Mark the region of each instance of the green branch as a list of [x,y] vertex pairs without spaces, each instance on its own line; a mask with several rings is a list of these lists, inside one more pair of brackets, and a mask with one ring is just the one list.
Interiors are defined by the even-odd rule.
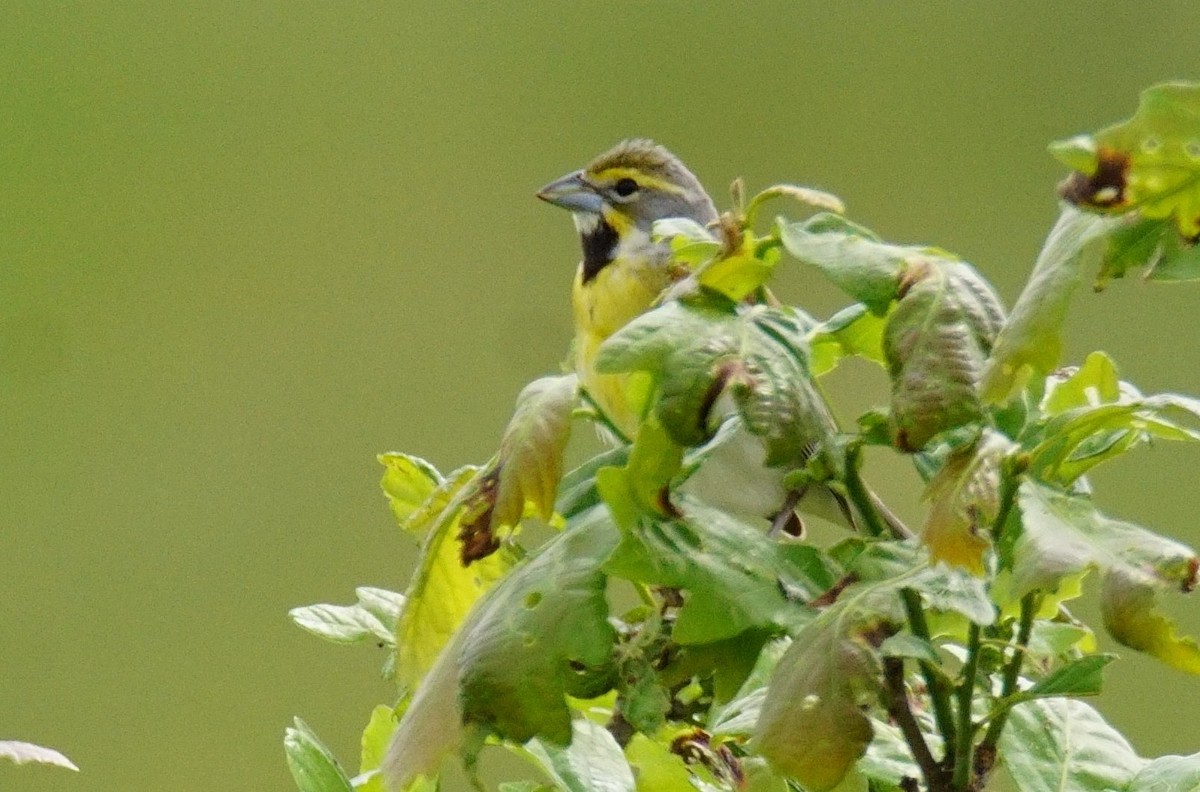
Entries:
[[[1003,702],[1015,693],[1036,613],[1040,604],[1040,595],[1036,592],[1031,592],[1022,597],[1018,630],[1013,647],[1013,653],[1004,669],[1000,698]],[[986,758],[985,766],[981,768],[986,774],[994,763],[997,745],[1007,719],[1011,707],[1006,707],[993,717],[980,745],[982,756]]]
[[969,630],[967,652],[968,652],[957,694],[958,713],[956,750],[954,755],[953,788],[959,792],[967,792],[971,789],[974,734],[975,729],[972,719],[972,709],[979,663],[981,628],[972,621]]
[[[951,692],[939,670],[928,661],[920,661],[919,665],[929,694],[936,724],[943,738],[947,759],[954,755],[956,740],[955,722],[951,702]],[[902,589],[901,594],[910,628],[915,636],[931,643],[931,635],[921,603],[919,594],[914,589]]]

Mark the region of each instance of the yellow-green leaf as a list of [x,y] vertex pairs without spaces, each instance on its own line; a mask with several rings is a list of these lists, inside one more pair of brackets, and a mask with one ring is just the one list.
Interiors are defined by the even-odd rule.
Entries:
[[518,397],[516,409],[504,433],[497,462],[498,488],[491,524],[493,530],[517,525],[528,508],[545,520],[551,520],[558,484],[562,476],[564,450],[569,436],[571,414],[575,404],[578,387],[577,377],[572,374],[538,379],[526,386]]
[[[1200,675],[1200,646],[1194,637],[1178,635],[1174,624],[1156,608],[1157,588],[1148,582],[1129,575],[1110,574],[1105,576],[1101,600],[1102,612],[1106,628],[1122,644],[1146,653],[1179,670]],[[1195,585],[1195,567],[1189,573],[1185,571],[1185,585]]]
[[476,600],[513,566],[514,560],[507,548],[465,566],[462,560],[462,543],[459,536],[463,511],[462,502],[471,489],[459,481],[457,490],[445,490],[441,492],[449,501],[439,515],[422,548],[420,564],[406,592],[406,600],[397,626],[395,671],[398,682],[411,689],[432,665],[446,643],[458,628]]
[[1182,237],[1193,238],[1200,234],[1200,85],[1192,83],[1166,83],[1144,90],[1134,117],[1088,136],[1080,136],[1053,144],[1050,149],[1059,159],[1077,171],[1063,186],[1064,197],[1073,202],[1103,211],[1120,213],[1137,210],[1147,219],[1172,218]]
[[396,452],[378,455],[378,460],[386,468],[381,485],[394,515],[401,526],[409,530],[422,527],[410,522],[410,518],[442,482],[442,477],[431,464],[418,457]]
[[977,576],[985,573],[984,556],[991,544],[987,531],[998,516],[1002,460],[1016,445],[997,432],[986,430],[976,442],[950,456],[928,485],[925,494],[931,506],[923,531],[923,541],[929,549],[932,561],[943,561],[967,570]]
[[1038,381],[1058,365],[1062,351],[1061,327],[1065,319],[1071,298],[1082,277],[1082,272],[1100,260],[1112,221],[1090,215],[1068,206],[1064,208],[1038,256],[1034,269],[996,340],[986,366],[980,389],[984,400],[989,403],[1006,403],[1033,381]]

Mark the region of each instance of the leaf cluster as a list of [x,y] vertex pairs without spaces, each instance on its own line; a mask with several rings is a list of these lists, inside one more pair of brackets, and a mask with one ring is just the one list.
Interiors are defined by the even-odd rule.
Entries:
[[[644,407],[637,433],[564,476],[562,458],[573,418],[614,427],[571,375],[542,378],[524,389],[495,459],[445,475],[409,454],[384,454],[384,491],[401,530],[422,542],[421,561],[404,595],[360,587],[357,605],[300,607],[291,614],[299,626],[338,643],[377,642],[390,651],[385,670],[401,686],[398,704],[376,708],[364,733],[359,775],[351,778],[301,721],[286,733],[288,761],[303,791],[436,789],[444,761],[459,756],[473,781],[481,751],[507,751],[528,763],[536,780],[500,784],[505,792],[616,790],[970,792],[1006,773],[1022,790],[1195,789],[1200,756],[1144,759],[1082,698],[1098,694],[1111,655],[1097,652],[1094,632],[1067,607],[1092,578],[1099,587],[1103,626],[1116,641],[1184,672],[1200,673],[1200,647],[1157,609],[1160,597],[1193,590],[1200,565],[1193,549],[1098,508],[1087,476],[1093,468],[1155,441],[1200,440],[1200,400],[1174,393],[1144,395],[1102,351],[1064,368],[1060,335],[1075,287],[1093,267],[1100,285],[1143,264],[1154,281],[1200,277],[1194,248],[1200,220],[1200,86],[1168,85],[1148,90],[1133,120],[1051,147],[1075,171],[1060,189],[1065,201],[1022,294],[1009,312],[974,266],[937,247],[893,244],[846,218],[836,197],[790,184],[773,187],[746,201],[737,183],[732,207],[713,228],[671,218],[654,229],[684,276],[650,309],[605,341],[595,365],[603,373],[627,377]],[[926,515],[915,530],[901,523],[867,484],[864,448],[908,459],[925,482]],[[821,378],[856,357],[882,366],[889,384],[882,406],[843,428],[821,389]],[[775,299],[769,278],[784,265],[809,267],[843,290],[851,304],[823,321]],[[794,517],[822,499],[848,531],[830,545],[800,540]],[[801,203],[812,217],[760,222],[761,207],[780,198]],[[741,460],[740,473],[713,473],[730,458]],[[715,491],[731,482],[732,500]]]

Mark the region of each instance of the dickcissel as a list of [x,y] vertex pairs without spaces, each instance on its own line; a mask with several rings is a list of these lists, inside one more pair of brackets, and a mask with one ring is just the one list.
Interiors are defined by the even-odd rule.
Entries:
[[[582,247],[582,258],[575,275],[572,293],[575,333],[572,363],[584,389],[609,420],[625,437],[634,438],[641,416],[629,393],[628,376],[597,373],[593,364],[602,343],[636,317],[649,309],[668,286],[687,273],[671,266],[669,246],[652,238],[652,224],[664,218],[686,218],[706,226],[718,220],[717,208],[695,175],[671,151],[649,140],[637,139],[621,142],[583,168],[551,182],[536,193],[540,199],[571,211]],[[721,433],[725,440],[688,479],[685,488],[711,504],[739,514],[775,518],[777,527],[788,528],[797,494],[784,491],[785,470],[765,467],[765,448],[760,440],[742,428]],[[805,496],[802,511],[853,522],[844,499],[823,487]],[[739,421],[731,413],[725,421]]]

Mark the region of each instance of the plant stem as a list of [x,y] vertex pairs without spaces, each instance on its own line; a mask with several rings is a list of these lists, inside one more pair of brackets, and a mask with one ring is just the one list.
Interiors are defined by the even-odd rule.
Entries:
[[875,538],[890,534],[897,539],[912,538],[912,532],[888,511],[886,517],[881,512],[881,508],[886,509],[866,486],[861,477],[859,470],[861,466],[861,446],[854,442],[847,447],[845,455],[845,484],[848,497],[862,517],[868,533]]
[[585,389],[581,387],[579,392],[584,402],[592,409],[594,418],[622,444],[627,445],[631,444],[631,439],[624,434],[609,417],[590,393]]
[[972,778],[974,726],[972,722],[972,707],[979,661],[981,628],[973,622],[969,626],[967,657],[958,691],[958,720],[956,740],[956,750],[954,756],[953,789],[959,792],[968,792]]
[[[954,755],[956,740],[955,723],[950,701],[950,692],[943,677],[928,662],[922,661],[919,664],[930,698],[935,721],[943,738],[946,758]],[[911,631],[917,637],[932,643],[929,629],[921,603],[919,594],[915,590],[906,588],[900,591]]]
[[[1005,699],[1012,695],[1016,690],[1026,650],[1031,633],[1035,615],[1038,609],[1040,597],[1037,592],[1031,592],[1022,597],[1018,630],[1013,647],[1013,654],[1004,670],[1000,699]],[[993,718],[980,745],[981,749],[986,750],[988,756],[992,756],[1002,732],[1010,709],[1006,708]]]
[[939,792],[947,789],[945,782],[945,771],[932,754],[911,709],[905,687],[903,662],[900,658],[886,657],[883,661],[887,699],[886,704],[889,714],[900,729],[925,779],[927,789],[931,792]]

